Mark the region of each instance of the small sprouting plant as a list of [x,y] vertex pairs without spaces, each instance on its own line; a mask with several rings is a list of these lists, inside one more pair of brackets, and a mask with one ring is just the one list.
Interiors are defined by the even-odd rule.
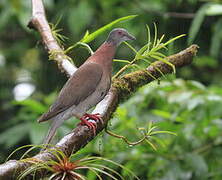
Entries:
[[144,136],[144,140],[155,150],[157,150],[157,148],[154,143],[155,141],[158,145],[159,144],[163,145],[162,140],[158,137],[154,136],[160,134],[169,134],[174,135],[176,136],[177,134],[173,132],[169,131],[161,130],[157,130],[158,126],[153,126],[153,122],[151,121],[150,121],[147,127],[148,128],[138,128],[138,129],[143,136]]
[[60,23],[61,19],[61,17],[60,17],[55,24],[50,23],[49,26],[50,24],[51,31],[53,36],[59,44],[61,46],[63,46],[65,41],[65,40],[69,39],[67,37],[61,34],[62,28],[57,28],[59,23]]
[[120,179],[124,180],[124,177],[114,169],[108,166],[115,166],[124,170],[128,175],[128,179],[139,179],[134,173],[126,168],[120,164],[108,159],[102,157],[98,157],[92,156],[93,157],[76,158],[76,155],[74,154],[68,157],[58,148],[53,146],[51,148],[47,148],[42,152],[47,152],[51,154],[53,158],[43,161],[34,157],[30,158],[27,158],[29,153],[34,150],[38,148],[45,148],[45,145],[27,145],[19,148],[12,152],[12,154],[8,157],[10,158],[13,154],[19,150],[30,147],[22,156],[20,160],[21,162],[25,162],[30,164],[30,166],[20,174],[17,180],[21,180],[29,176],[33,176],[33,179],[41,179],[41,175],[47,176],[48,180],[67,180],[65,179],[74,180],[87,180],[86,173],[87,175],[89,170],[93,176],[100,180],[104,179],[101,177],[107,177],[114,180],[118,180]]
[[169,131],[155,130],[159,127],[155,126],[153,126],[153,122],[151,120],[146,128],[142,127],[143,128],[138,128],[139,132],[142,136],[142,138],[137,141],[133,142],[131,142],[124,136],[118,135],[110,131],[106,128],[106,132],[110,135],[114,137],[122,139],[122,140],[130,146],[134,146],[140,144],[145,141],[147,143],[148,143],[156,152],[157,148],[154,143],[154,142],[158,143],[162,145],[163,144],[160,138],[159,138],[154,135],[163,134],[167,134],[176,135],[176,133]]
[[[157,27],[155,23],[154,24],[154,38],[152,43],[151,38],[151,36],[150,29],[148,25],[146,25],[147,31],[147,43],[141,48],[138,51],[132,46],[128,43],[127,42],[123,42],[135,53],[134,59],[130,61],[126,60],[121,60],[117,59],[113,61],[126,63],[126,65],[119,70],[113,77],[113,79],[118,77],[129,68],[136,67],[140,69],[141,69],[139,65],[137,64],[141,61],[143,61],[148,64],[152,64],[155,60],[158,60],[163,62],[172,67],[174,74],[176,71],[175,66],[171,63],[169,62],[167,58],[164,54],[160,52],[160,50],[165,49],[167,49],[167,45],[168,45],[174,41],[186,35],[184,34],[180,35],[175,37],[171,39],[166,42],[163,42],[165,35],[162,35],[159,40],[157,37]],[[163,73],[154,65],[154,69],[155,68],[160,72],[163,77],[165,77]],[[156,79],[152,74],[148,74],[154,79]]]

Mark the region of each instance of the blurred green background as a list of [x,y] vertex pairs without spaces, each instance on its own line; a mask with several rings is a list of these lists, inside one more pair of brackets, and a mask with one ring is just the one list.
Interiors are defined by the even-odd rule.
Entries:
[[[81,39],[87,30],[91,32],[120,17],[135,14],[140,16],[128,21],[119,24],[115,27],[123,27],[136,36],[137,40],[131,43],[134,47],[139,48],[145,43],[146,33],[145,25],[148,24],[153,32],[153,21],[158,25],[158,37],[165,33],[167,40],[183,33],[188,35],[170,44],[165,54],[170,55],[188,47],[193,42],[200,46],[197,56],[191,66],[177,70],[176,76],[172,75],[163,78],[159,84],[155,81],[147,86],[143,87],[126,102],[120,105],[108,127],[119,134],[126,136],[131,140],[135,140],[139,138],[137,127],[145,127],[152,120],[159,129],[175,132],[178,136],[166,135],[158,135],[162,142],[157,144],[157,151],[153,150],[148,144],[144,143],[135,147],[129,147],[120,140],[102,133],[79,152],[86,155],[99,155],[113,160],[123,165],[131,170],[142,179],[169,180],[198,180],[209,179],[222,180],[222,87],[221,54],[222,26],[222,1],[192,0],[101,0],[94,1],[86,0],[44,0],[48,19],[53,25],[61,18],[58,28],[62,28],[62,34],[68,37],[64,44],[65,49]],[[48,61],[48,55],[41,43],[39,33],[30,30],[26,27],[31,15],[31,2],[26,0],[0,0],[0,118],[1,122],[0,129],[0,163],[4,161],[11,152],[22,145],[41,143],[49,124],[38,124],[36,120],[49,106],[54,100],[57,94],[67,79],[58,69],[54,61]],[[68,54],[74,59],[75,64],[79,66],[89,55],[85,49],[76,49]],[[57,137],[59,139],[73,128],[78,121],[74,119],[68,121],[59,129]],[[123,59],[132,59],[133,53],[123,44],[118,50],[116,57]],[[104,41],[108,32],[105,32],[89,44],[94,51]],[[115,61],[114,66],[114,72],[124,65]]]

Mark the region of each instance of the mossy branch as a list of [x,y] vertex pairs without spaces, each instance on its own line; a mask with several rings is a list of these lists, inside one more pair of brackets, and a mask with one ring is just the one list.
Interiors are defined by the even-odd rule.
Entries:
[[[165,74],[172,73],[173,71],[172,66],[169,65],[162,61],[156,61],[149,66],[145,69],[137,71],[127,74],[120,78],[114,80],[112,86],[117,89],[118,89],[118,93],[121,98],[119,99],[122,100],[126,98],[127,98],[140,87],[156,79],[157,79]],[[177,68],[190,64],[192,62],[193,58],[196,54],[198,49],[198,45],[191,45],[190,47],[184,50],[179,53],[167,57],[167,60],[171,63]]]

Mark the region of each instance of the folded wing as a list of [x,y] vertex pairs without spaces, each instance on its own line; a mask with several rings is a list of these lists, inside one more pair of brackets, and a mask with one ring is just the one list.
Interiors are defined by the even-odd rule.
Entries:
[[50,107],[49,111],[43,114],[38,120],[38,122],[41,122],[46,121],[52,118],[58,114],[66,110],[70,107],[74,105],[77,105],[84,100],[91,94],[94,92],[100,81],[102,77],[103,71],[100,65],[95,63],[85,63],[75,72],[73,76],[71,76],[62,89],[59,95],[54,104]]

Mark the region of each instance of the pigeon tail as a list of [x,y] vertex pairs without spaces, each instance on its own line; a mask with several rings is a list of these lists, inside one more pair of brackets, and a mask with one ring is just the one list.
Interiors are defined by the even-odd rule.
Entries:
[[48,132],[46,137],[45,138],[43,142],[43,144],[47,145],[45,146],[49,145],[56,132],[57,128],[61,126],[61,124],[66,120],[62,118],[61,118],[57,116],[56,117],[52,119],[51,118],[52,122],[51,126]]

